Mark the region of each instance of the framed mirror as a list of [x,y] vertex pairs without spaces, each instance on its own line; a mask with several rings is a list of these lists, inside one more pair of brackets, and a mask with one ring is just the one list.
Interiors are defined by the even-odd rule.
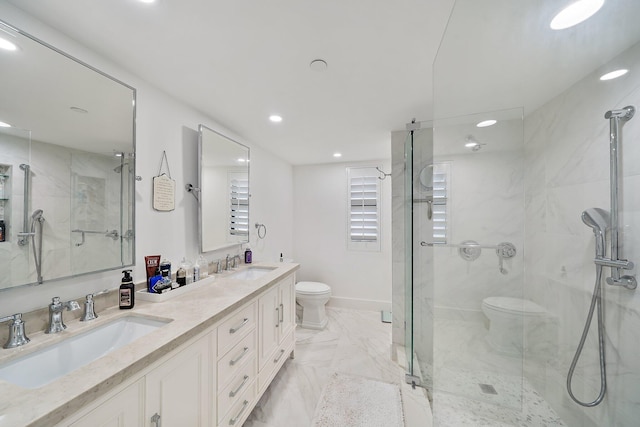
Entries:
[[4,270],[0,277],[0,289],[120,268],[134,264],[135,89],[72,57],[44,42],[0,20],[0,50],[0,121],[4,123],[0,129],[0,215],[5,231],[0,242],[0,263]]
[[249,168],[250,152],[249,148],[201,124],[199,130],[198,156],[199,160],[199,218],[200,248],[201,252],[207,252],[243,243],[248,243],[249,237]]

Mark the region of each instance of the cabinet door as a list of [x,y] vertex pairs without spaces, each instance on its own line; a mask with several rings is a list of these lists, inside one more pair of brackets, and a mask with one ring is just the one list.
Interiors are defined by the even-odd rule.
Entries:
[[293,328],[295,323],[295,307],[294,280],[293,276],[289,276],[282,281],[279,286],[280,314],[280,341],[286,337]]
[[186,348],[146,375],[146,421],[144,425],[152,425],[151,420],[160,420],[156,425],[171,426],[208,426],[210,403],[210,369],[209,355],[210,349],[209,340],[211,336],[207,335]]
[[75,422],[68,424],[72,427],[135,427],[146,425],[143,418],[144,412],[142,407],[144,391],[144,381],[140,379],[115,395],[99,406],[92,410]]
[[279,332],[280,326],[280,313],[279,288],[275,286],[259,298],[259,366],[262,367],[276,349],[279,343],[280,336]]

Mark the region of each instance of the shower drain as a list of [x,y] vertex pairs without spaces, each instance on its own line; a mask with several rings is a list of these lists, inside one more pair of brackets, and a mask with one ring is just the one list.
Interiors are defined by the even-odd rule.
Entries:
[[492,385],[488,384],[484,384],[480,383],[479,386],[482,392],[486,394],[498,395],[496,394],[498,394],[496,390]]

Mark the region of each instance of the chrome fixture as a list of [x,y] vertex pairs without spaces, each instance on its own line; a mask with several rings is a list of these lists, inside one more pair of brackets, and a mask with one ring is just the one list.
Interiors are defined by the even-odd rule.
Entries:
[[[567,378],[566,386],[571,399],[582,406],[589,407],[595,406],[602,402],[606,391],[606,375],[605,354],[603,309],[601,299],[602,285],[602,269],[603,265],[596,262],[596,276],[595,285],[590,306],[584,328],[575,354],[570,366]],[[576,366],[582,352],[596,307],[597,307],[598,337],[600,380],[600,391],[596,399],[591,402],[585,402],[581,401],[575,397],[572,391],[572,380]],[[605,234],[610,222],[609,216],[607,212],[599,208],[591,208],[584,211],[581,216],[584,223],[593,229],[596,240],[596,260],[604,258],[605,250]]]
[[80,306],[77,302],[72,300],[67,302],[61,302],[59,297],[52,298],[52,302],[49,306],[49,324],[48,329],[44,332],[47,334],[51,334],[61,332],[68,327],[64,324],[62,316],[63,310],[72,311],[79,310]]
[[7,341],[4,345],[3,348],[7,349],[21,346],[29,342],[30,340],[25,333],[25,323],[22,319],[22,313],[18,313],[0,318],[0,323],[8,321],[12,321],[9,326],[10,329],[9,334]]
[[255,226],[256,230],[257,228],[257,235],[259,239],[263,239],[265,238],[267,233],[267,229],[265,224],[257,223],[256,221]]
[[[608,285],[622,286],[633,291],[637,286],[635,275],[624,275],[624,270],[630,270],[634,268],[634,263],[624,259],[620,259],[619,232],[619,183],[620,175],[618,166],[619,160],[619,147],[621,140],[620,132],[622,124],[631,119],[635,113],[635,107],[629,106],[622,109],[606,111],[604,117],[609,120],[610,130],[609,140],[610,156],[610,214],[601,208],[591,208],[584,211],[581,216],[584,223],[592,228],[596,241],[596,245],[594,263],[596,267],[596,279],[590,306],[584,328],[575,354],[569,369],[566,384],[569,396],[578,404],[587,407],[594,407],[601,403],[606,393],[606,375],[604,329],[604,318],[602,304],[602,267],[609,267],[612,275],[605,280]],[[574,396],[572,390],[572,380],[577,363],[581,355],[596,307],[597,308],[599,361],[600,373],[600,391],[596,399],[590,402],[582,402]],[[608,227],[610,231],[610,258],[605,258],[606,231]]]
[[611,276],[606,279],[607,284],[611,285],[620,286],[633,290],[637,287],[637,282],[635,276],[631,275],[623,275],[623,270],[629,270],[634,268],[634,264],[625,260],[619,259],[619,204],[619,172],[618,168],[619,156],[619,145],[621,140],[620,131],[621,125],[632,118],[635,113],[635,107],[628,106],[622,109],[606,111],[604,118],[610,120],[610,202],[611,206],[610,225],[610,235],[611,247],[610,260],[600,260],[603,261],[612,261],[612,264],[603,264],[611,268]]
[[105,294],[109,291],[106,289],[100,292],[86,295],[84,306],[84,311],[80,321],[88,321],[96,319],[99,316],[95,312],[95,304],[94,297]]
[[20,164],[20,169],[24,171],[24,179],[23,202],[23,231],[20,233],[18,233],[19,238],[18,243],[21,246],[27,245],[29,241],[28,238],[31,235],[29,231],[29,219],[28,215],[30,194],[30,185],[29,187],[30,179],[30,165],[26,164]]
[[505,275],[510,272],[503,267],[504,260],[512,259],[516,255],[517,251],[515,245],[509,242],[502,242],[496,245],[482,245],[473,240],[462,241],[460,244],[451,244],[435,242],[420,242],[421,247],[427,246],[431,247],[435,246],[442,247],[451,247],[458,248],[458,253],[461,258],[466,261],[473,261],[480,257],[481,249],[495,249],[499,262],[498,266],[500,273]]
[[[121,237],[116,229],[109,231],[110,230],[103,231],[89,230],[75,229],[70,231],[73,233],[81,233],[81,243],[75,243],[75,246],[79,246],[83,245],[86,241],[85,234],[101,234],[111,238],[115,241]],[[130,230],[126,233],[130,234],[129,239],[133,232]],[[131,231],[131,233],[128,232]]]
[[[43,233],[43,224],[45,220],[43,216],[43,209],[39,209],[34,211],[31,218],[31,231],[32,247],[37,276],[37,281],[39,284],[43,284],[42,269],[42,255]],[[38,245],[37,250],[35,242],[36,236],[39,237],[38,241]],[[38,226],[38,232],[35,231],[36,223]]]

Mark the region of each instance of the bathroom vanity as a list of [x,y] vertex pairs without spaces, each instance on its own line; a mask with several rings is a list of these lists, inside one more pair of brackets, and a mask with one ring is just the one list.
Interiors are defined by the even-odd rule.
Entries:
[[137,301],[134,309],[124,311],[113,308],[98,311],[99,318],[90,322],[69,321],[67,329],[54,337],[37,334],[31,335],[32,342],[22,348],[0,351],[0,364],[51,345],[125,316],[138,316],[167,322],[152,332],[41,387],[29,389],[0,380],[0,426],[84,426],[107,425],[132,426],[217,426],[242,425],[289,355],[293,358],[295,319],[295,275],[298,265],[289,263],[260,264],[264,272],[258,278],[244,279],[248,275],[230,273],[204,279],[201,285],[193,290],[160,303]]

